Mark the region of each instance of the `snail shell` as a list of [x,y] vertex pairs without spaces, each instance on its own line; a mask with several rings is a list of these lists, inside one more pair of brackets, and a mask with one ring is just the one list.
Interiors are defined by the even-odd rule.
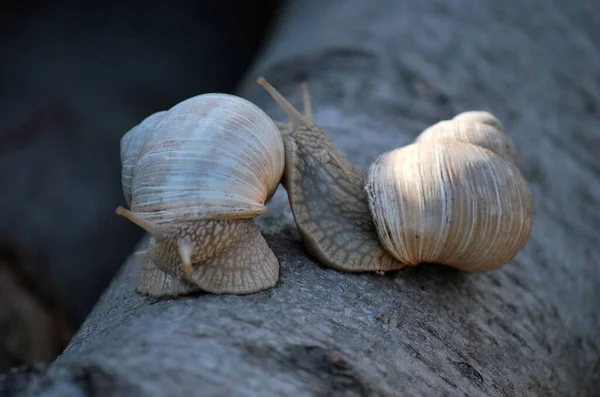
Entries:
[[477,121],[471,117],[469,118],[464,116],[450,120],[441,121],[424,130],[417,138],[416,142],[448,140],[471,143],[490,150],[510,162],[517,164],[518,160],[517,152],[511,140],[505,132],[490,124]]
[[518,168],[516,149],[499,121],[490,112],[470,111],[458,115],[452,119],[439,122],[423,131],[411,145],[383,154],[370,167],[367,180],[367,190],[369,194],[369,206],[381,243],[398,260],[409,265],[427,262],[446,264],[466,271],[482,271],[495,269],[509,261],[523,248],[530,236],[533,224],[533,199],[527,182]]
[[403,263],[413,266],[423,262],[440,263],[468,271],[492,270],[501,266],[510,260],[522,249],[529,237],[532,229],[533,204],[529,187],[518,168],[510,161],[480,146],[458,141],[422,141],[394,150],[379,157],[369,168],[367,186],[370,210],[381,242],[389,253]]
[[127,206],[131,205],[131,189],[133,176],[133,172],[137,158],[148,135],[154,128],[166,111],[160,111],[149,116],[123,136],[121,140],[121,148],[120,152],[121,156],[122,172],[122,187]]
[[204,94],[185,100],[167,111],[154,114],[124,135],[121,142],[122,176],[123,192],[131,211],[120,208],[116,211],[153,235],[147,250],[139,255],[146,257],[138,291],[152,295],[163,295],[185,293],[198,288],[209,292],[238,294],[254,292],[273,286],[278,278],[278,261],[251,219],[266,211],[266,203],[278,188],[284,167],[284,148],[281,136],[276,125],[263,111],[247,100],[229,94]]
[[463,120],[467,120],[482,123],[493,127],[501,131],[506,131],[503,125],[498,118],[488,111],[474,110],[472,111],[466,111],[458,114],[452,119],[458,121]]
[[276,190],[283,172],[284,162],[283,142],[277,129],[271,119],[255,105],[244,99],[229,94],[204,94],[183,101],[166,112],[153,115],[124,136],[121,154],[123,165],[123,190],[133,212],[157,223],[164,223],[176,219],[231,219],[252,218],[266,212],[265,203]]

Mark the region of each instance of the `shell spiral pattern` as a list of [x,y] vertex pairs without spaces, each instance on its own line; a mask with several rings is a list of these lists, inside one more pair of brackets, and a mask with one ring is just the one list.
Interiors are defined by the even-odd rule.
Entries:
[[381,155],[370,167],[366,189],[369,197],[369,206],[381,243],[399,261],[413,266],[423,262],[445,264],[467,271],[485,271],[497,268],[509,261],[523,248],[531,234],[533,222],[533,198],[527,182],[516,164],[516,150],[499,123],[486,123],[481,120],[491,119],[481,112],[471,112],[454,119],[440,122],[427,129],[412,144]]
[[226,219],[241,219],[254,217],[266,211],[265,203],[277,188],[284,168],[284,150],[282,138],[274,122],[254,104],[242,98],[226,94],[203,94],[183,101],[167,111],[152,115],[130,131],[123,137],[121,151],[123,166],[123,189],[133,212],[156,223],[165,223],[173,220]]

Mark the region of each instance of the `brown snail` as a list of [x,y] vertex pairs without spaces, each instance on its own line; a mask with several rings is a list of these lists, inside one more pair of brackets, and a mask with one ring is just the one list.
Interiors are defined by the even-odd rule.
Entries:
[[[286,164],[282,182],[286,189],[293,214],[307,251],[324,265],[351,272],[370,271],[382,272],[429,262],[447,265],[468,271],[483,271],[498,268],[513,258],[523,248],[531,233],[533,220],[533,199],[527,182],[516,165],[516,152],[501,123],[491,113],[478,111],[462,113],[450,121],[443,121],[427,129],[411,144],[381,155],[371,166],[366,174],[354,167],[335,146],[324,130],[313,123],[309,105],[302,115],[274,88],[262,77],[257,82],[271,95],[289,118],[290,124],[278,123],[284,141]],[[310,103],[305,92],[305,106]]]
[[131,212],[119,206],[117,212],[150,233],[151,238],[147,251],[139,253],[145,260],[138,284],[138,291],[152,296],[173,295],[200,290],[215,293],[247,294],[269,288],[276,284],[279,276],[279,263],[252,219],[266,211],[265,204],[278,187],[284,167],[284,145],[277,127],[262,110],[247,100],[227,94],[204,94],[187,99],[166,111],[153,114],[124,135],[121,142],[122,179],[123,191]]

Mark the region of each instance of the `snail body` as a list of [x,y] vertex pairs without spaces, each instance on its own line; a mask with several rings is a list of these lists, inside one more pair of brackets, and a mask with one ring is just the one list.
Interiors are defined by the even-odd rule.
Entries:
[[405,266],[384,249],[378,240],[377,232],[370,216],[367,195],[365,189],[366,175],[352,165],[336,147],[325,131],[313,123],[309,97],[306,87],[304,93],[304,115],[298,111],[273,87],[264,78],[259,78],[258,82],[274,99],[290,119],[290,123],[277,123],[284,141],[286,166],[281,183],[286,189],[293,216],[307,252],[317,259],[323,265],[348,272],[379,271],[389,271],[399,269]]
[[278,124],[285,143],[286,155],[286,169],[283,179],[295,220],[308,252],[325,266],[352,272],[369,271],[382,272],[429,262],[451,266],[466,271],[483,271],[495,269],[509,261],[523,248],[531,233],[533,218],[533,202],[529,186],[517,166],[517,156],[515,148],[499,120],[489,112],[475,111],[459,114],[453,120],[443,121],[423,131],[412,144],[381,155],[371,166],[366,175],[350,164],[335,146],[324,130],[313,123],[311,118],[301,114],[261,77],[257,82],[267,90],[288,116],[290,124]]
[[272,287],[278,281],[279,263],[252,219],[266,211],[266,203],[278,187],[284,167],[284,144],[275,124],[263,111],[247,100],[227,94],[204,94],[187,99],[168,110],[152,115],[124,135],[121,142],[122,180],[124,197],[132,210],[118,208],[117,213],[127,218],[151,234],[148,250],[139,255],[146,257],[138,288],[139,292],[151,295],[175,295],[196,290],[218,293],[246,294]]

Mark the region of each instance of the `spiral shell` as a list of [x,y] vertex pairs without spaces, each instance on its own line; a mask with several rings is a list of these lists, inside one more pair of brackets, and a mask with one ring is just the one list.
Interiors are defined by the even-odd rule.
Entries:
[[477,121],[483,119],[484,115],[476,114],[471,114],[449,120],[441,121],[424,130],[417,138],[415,142],[419,142],[450,139],[458,141],[471,143],[490,150],[495,153],[514,164],[518,162],[516,148],[504,130],[497,127],[493,123],[489,122],[488,123]]
[[388,252],[405,264],[414,265],[424,262],[430,262],[448,265],[469,271],[481,271],[494,269],[509,261],[523,248],[531,233],[533,214],[533,200],[527,183],[518,168],[511,162],[483,147],[458,141],[444,140],[417,142],[384,154],[375,161],[369,169],[367,187],[370,211],[380,240]]
[[122,187],[125,199],[128,205],[131,205],[131,188],[135,163],[144,143],[146,138],[166,111],[160,111],[149,116],[123,136],[120,145],[120,149],[122,168]]
[[497,129],[501,131],[505,131],[504,127],[500,120],[491,113],[486,111],[476,110],[471,111],[467,111],[460,113],[453,118],[453,120],[467,120],[482,123],[488,125]]
[[265,203],[278,187],[284,168],[284,148],[281,136],[273,121],[257,106],[242,98],[226,94],[203,94],[183,101],[167,111],[152,115],[123,136],[121,147],[123,191],[132,211],[144,218],[157,223],[164,223],[173,220],[226,219],[251,218],[266,211]]

